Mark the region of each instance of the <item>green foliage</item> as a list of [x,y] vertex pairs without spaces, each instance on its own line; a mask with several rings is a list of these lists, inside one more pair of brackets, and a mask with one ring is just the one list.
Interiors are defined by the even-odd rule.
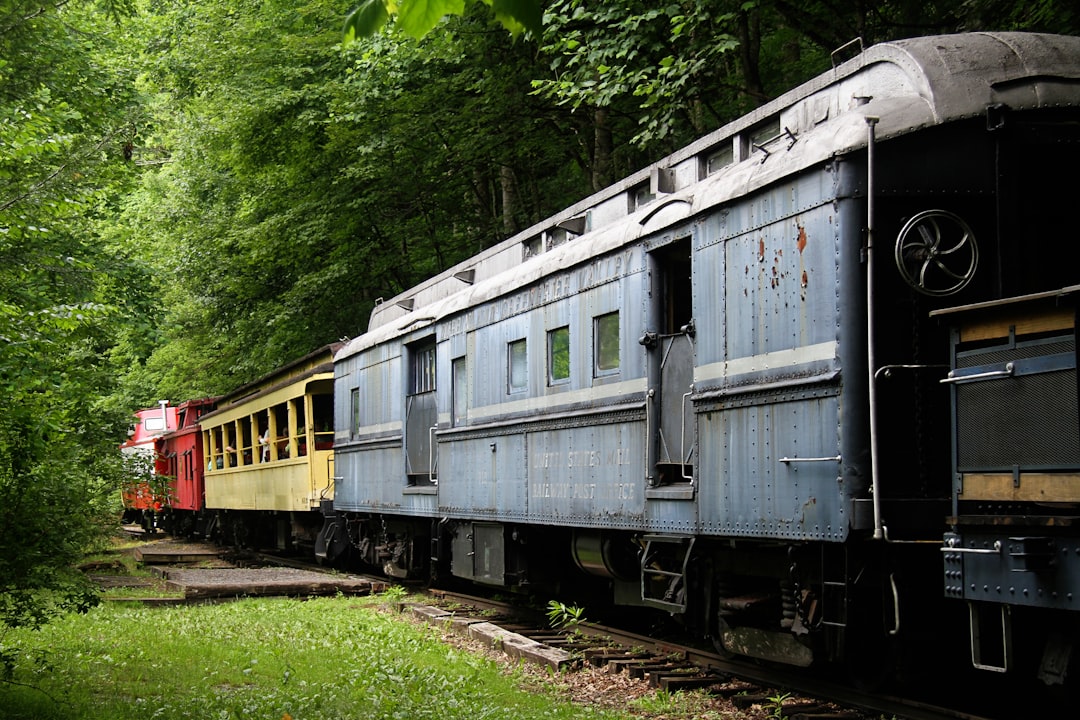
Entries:
[[114,376],[108,354],[125,320],[123,303],[116,298],[113,278],[125,273],[126,257],[97,240],[98,224],[109,214],[112,198],[126,186],[132,172],[123,157],[131,73],[117,58],[122,55],[117,21],[123,4],[63,3],[28,10],[23,5],[7,3],[0,10],[0,318],[0,623],[37,626],[59,611],[84,610],[95,602],[95,593],[70,566],[115,517],[122,468],[116,450],[126,419],[101,401],[113,390]]
[[580,607],[567,605],[557,600],[549,600],[547,614],[550,625],[554,628],[566,628],[575,626],[585,622],[584,613],[584,609]]
[[774,718],[780,720],[785,717],[783,705],[785,701],[791,697],[791,693],[787,692],[777,692],[773,695],[766,698],[768,704],[767,709],[770,718]]
[[524,78],[536,69],[533,48],[493,26],[483,7],[445,22],[441,31],[418,40],[382,33],[342,48],[332,43],[337,4],[317,1],[301,7],[203,4],[168,9],[137,24],[144,45],[161,50],[139,60],[146,69],[140,87],[160,107],[146,142],[169,146],[169,162],[145,167],[138,190],[128,196],[112,232],[139,244],[161,285],[160,297],[168,312],[139,343],[124,344],[124,353],[145,350],[146,363],[132,364],[127,387],[157,387],[144,397],[190,398],[224,392],[330,341],[364,332],[374,299],[394,294],[529,225],[580,196],[587,187],[579,162],[568,163],[563,118],[548,104],[530,96]]
[[[395,17],[395,26],[414,38],[420,38],[427,34],[447,15],[461,15],[465,13],[466,0],[364,0],[347,16],[344,33],[345,43],[352,42],[359,38],[370,37],[385,27],[391,17]],[[508,30],[515,35],[528,31],[538,35],[541,28],[541,4],[536,0],[482,0],[490,7],[498,21]]]
[[707,125],[701,114],[717,115],[709,94],[732,70],[729,56],[739,43],[730,29],[739,4],[703,1],[663,6],[629,0],[598,4],[575,0],[557,0],[546,8],[543,51],[551,58],[552,77],[532,82],[537,93],[572,107],[613,107],[638,116],[638,130],[631,142],[646,145],[662,141],[674,132],[678,116],[690,121],[692,133],[701,133]]

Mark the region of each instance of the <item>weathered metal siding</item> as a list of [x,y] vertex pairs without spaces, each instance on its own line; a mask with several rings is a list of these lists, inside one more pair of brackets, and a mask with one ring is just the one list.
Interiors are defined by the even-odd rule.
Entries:
[[[467,340],[447,340],[446,366],[465,349],[468,366],[467,419],[460,427],[439,431],[439,514],[448,517],[477,517],[492,520],[630,528],[640,525],[643,505],[643,432],[640,419],[643,387],[643,352],[635,340],[641,325],[636,312],[642,305],[642,254],[634,245],[576,267],[568,267],[520,293],[470,309],[467,314],[442,325],[440,335],[455,338],[467,327]],[[596,316],[622,309],[619,373],[599,378],[593,376],[593,321]],[[561,326],[570,328],[570,377],[558,383],[548,383],[547,333]],[[508,373],[508,344],[524,338],[528,347],[528,383],[524,390],[510,391]],[[448,408],[453,397],[449,393],[439,401]],[[449,424],[449,413],[443,414],[441,426]]]
[[639,528],[644,518],[643,430],[641,422],[616,422],[603,424],[547,429],[529,433],[529,516],[535,522],[586,527]]
[[851,520],[837,472],[838,459],[842,432],[838,375],[840,214],[836,211],[835,166],[830,165],[724,206],[699,224],[694,262],[697,315],[698,366],[695,371],[695,404],[699,414],[700,467],[698,477],[701,533],[794,539],[843,540]]
[[508,431],[498,434],[468,435],[439,440],[441,457],[439,495],[439,512],[448,517],[473,517],[481,519],[524,520],[528,514],[525,478],[525,434],[519,431]]

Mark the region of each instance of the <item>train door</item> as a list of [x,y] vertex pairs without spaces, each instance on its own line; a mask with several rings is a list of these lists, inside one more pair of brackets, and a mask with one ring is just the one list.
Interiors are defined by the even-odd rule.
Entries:
[[648,412],[650,472],[649,486],[693,484],[697,434],[694,415],[690,401],[695,360],[693,297],[691,277],[691,239],[687,235],[648,254],[652,288],[648,326],[651,330],[641,339],[649,353],[649,405]]
[[407,481],[409,486],[420,486],[436,484],[436,449],[433,436],[437,423],[436,382],[436,345],[433,338],[407,346],[407,359],[409,372],[405,414],[405,454]]

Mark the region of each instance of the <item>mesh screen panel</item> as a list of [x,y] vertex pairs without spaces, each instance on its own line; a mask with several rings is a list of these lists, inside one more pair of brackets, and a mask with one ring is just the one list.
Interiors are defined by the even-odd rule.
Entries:
[[[1080,467],[1080,424],[1078,420],[1076,371],[1072,369],[957,385],[958,461],[960,471],[996,470],[1009,471],[1017,464],[1022,469],[1063,469]],[[1011,349],[997,349],[966,358],[962,366],[984,365],[1069,351],[1074,347],[1071,341]]]

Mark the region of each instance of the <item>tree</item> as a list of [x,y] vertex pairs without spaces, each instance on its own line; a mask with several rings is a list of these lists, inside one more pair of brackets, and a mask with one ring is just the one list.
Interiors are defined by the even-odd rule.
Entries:
[[374,300],[394,294],[527,226],[585,194],[588,159],[577,143],[566,143],[579,121],[530,92],[529,78],[539,72],[533,44],[496,26],[482,6],[447,20],[440,31],[415,40],[392,29],[341,47],[339,5],[319,0],[299,6],[291,2],[171,6],[141,20],[135,32],[152,52],[134,63],[144,69],[142,90],[155,102],[153,119],[144,124],[134,150],[136,159],[165,146],[168,162],[142,165],[139,189],[129,196],[111,232],[138,240],[163,283],[162,297],[169,312],[154,328],[163,334],[145,365],[134,368],[133,383],[159,377],[158,396],[178,398],[219,394],[323,344],[363,332]]
[[123,158],[129,130],[126,114],[130,76],[117,60],[116,6],[69,3],[30,6],[9,2],[0,9],[0,231],[0,623],[40,623],[55,610],[85,607],[93,598],[71,565],[106,525],[111,500],[117,500],[122,469],[116,449],[126,419],[103,404],[116,382],[108,357],[124,312],[109,300],[110,274],[125,267],[125,259],[94,239],[98,221],[109,213],[110,198],[122,188],[130,171]]
[[590,3],[579,0],[554,0],[544,10],[543,50],[551,60],[552,75],[535,81],[536,92],[554,101],[590,112],[632,118],[637,129],[629,141],[640,148],[670,151],[740,115],[828,68],[835,58],[845,59],[852,53],[833,53],[857,40],[852,47],[911,36],[985,29],[1073,33],[1079,31],[1077,10],[1062,2],[1019,3],[1002,0],[948,0],[932,3],[908,0],[880,3],[840,3],[823,0],[796,3],[785,0],[685,0],[664,6],[633,0]]

